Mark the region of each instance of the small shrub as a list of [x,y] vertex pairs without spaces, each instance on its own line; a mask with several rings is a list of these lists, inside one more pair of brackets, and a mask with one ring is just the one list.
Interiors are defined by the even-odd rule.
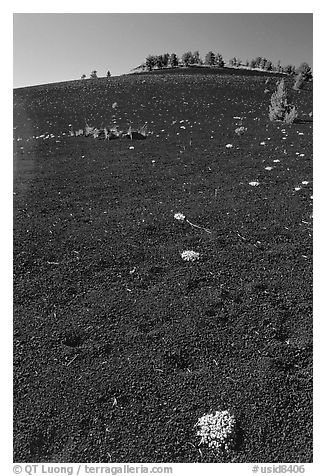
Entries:
[[297,67],[296,73],[302,75],[304,81],[310,81],[312,78],[312,72],[310,67],[306,62],[302,62],[298,68]]
[[303,88],[305,80],[304,81],[304,77],[302,73],[299,73],[296,77],[296,79],[293,88],[295,90],[301,90]]
[[294,75],[295,73],[295,67],[292,65],[288,65],[283,67],[282,68],[282,72],[287,74],[290,75]]
[[285,85],[284,78],[278,84],[277,90],[273,94],[271,98],[271,104],[269,107],[269,117],[271,121],[280,121],[288,123],[292,123],[297,116],[298,115],[295,107],[288,102],[288,96]]

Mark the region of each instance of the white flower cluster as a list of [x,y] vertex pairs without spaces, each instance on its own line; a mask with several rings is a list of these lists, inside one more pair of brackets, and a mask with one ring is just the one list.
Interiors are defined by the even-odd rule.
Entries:
[[199,419],[197,425],[199,429],[196,435],[201,437],[200,444],[208,444],[208,447],[216,450],[220,452],[229,449],[232,443],[235,431],[235,423],[236,425],[235,417],[229,413],[226,409],[225,411],[216,411],[215,415],[213,414],[207,414],[200,418]]
[[184,261],[194,261],[199,260],[199,253],[192,250],[186,250],[181,253],[181,256]]
[[175,213],[174,216],[174,218],[180,221],[184,221],[186,217],[185,216],[184,214],[177,212],[179,213]]
[[241,126],[235,129],[235,133],[240,136],[241,135],[243,135],[247,130],[248,129],[243,126]]

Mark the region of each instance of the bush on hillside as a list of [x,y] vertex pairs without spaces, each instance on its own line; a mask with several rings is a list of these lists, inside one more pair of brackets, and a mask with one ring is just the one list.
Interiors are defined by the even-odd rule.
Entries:
[[295,73],[295,66],[291,65],[287,65],[287,66],[282,67],[282,72],[290,75],[294,75]]
[[295,107],[288,102],[288,96],[285,85],[284,78],[278,84],[277,90],[273,94],[271,98],[271,104],[269,107],[269,117],[271,121],[280,121],[288,123],[293,123],[297,116],[298,115]]
[[304,78],[301,72],[296,76],[295,80],[295,84],[294,82],[293,89],[296,90],[301,90],[303,88],[304,84]]
[[290,112],[286,112],[284,118],[284,122],[288,124],[292,124],[296,119],[298,117],[298,113],[295,106],[294,107],[293,105],[289,111]]
[[312,72],[310,66],[305,62],[304,62],[300,64],[296,71],[297,74],[301,74],[304,81],[308,81],[312,79]]

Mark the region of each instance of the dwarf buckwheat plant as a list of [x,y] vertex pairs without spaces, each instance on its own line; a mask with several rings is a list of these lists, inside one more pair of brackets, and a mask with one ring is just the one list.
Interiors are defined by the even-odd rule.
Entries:
[[195,224],[191,222],[187,219],[185,215],[179,212],[178,212],[174,214],[174,218],[178,220],[179,221],[184,222],[184,221],[186,222],[193,227],[204,230],[205,232],[210,233],[211,233],[211,231],[205,228]]
[[199,260],[199,253],[192,250],[186,250],[181,253],[181,256],[184,261],[194,261]]
[[184,214],[177,212],[179,213],[175,213],[174,216],[174,218],[180,221],[184,221],[186,219],[185,215],[182,215]]
[[241,126],[235,129],[235,133],[240,136],[241,135],[245,134],[245,133],[247,130],[248,129],[243,126]]
[[236,424],[235,417],[229,413],[226,409],[225,411],[216,411],[215,414],[207,414],[199,418],[196,426],[199,428],[197,434],[201,439],[200,444],[207,444],[209,448],[221,453],[230,449],[234,441],[235,433],[235,426]]

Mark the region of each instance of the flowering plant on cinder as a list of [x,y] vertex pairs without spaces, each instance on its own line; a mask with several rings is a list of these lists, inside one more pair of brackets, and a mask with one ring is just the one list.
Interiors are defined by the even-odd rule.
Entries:
[[199,253],[192,250],[186,250],[181,253],[181,256],[184,261],[194,261],[199,260]]
[[209,448],[213,449],[218,452],[229,451],[234,442],[236,421],[234,416],[229,413],[226,409],[225,411],[216,411],[215,414],[206,414],[199,419],[196,425],[198,427],[197,436],[201,436],[200,444],[207,444]]
[[174,214],[174,218],[182,222],[186,222],[193,227],[201,229],[208,233],[211,233],[211,231],[205,228],[198,225],[194,224],[188,220],[184,214],[179,212],[178,212]]

